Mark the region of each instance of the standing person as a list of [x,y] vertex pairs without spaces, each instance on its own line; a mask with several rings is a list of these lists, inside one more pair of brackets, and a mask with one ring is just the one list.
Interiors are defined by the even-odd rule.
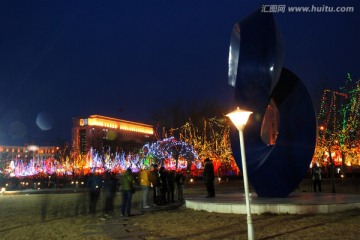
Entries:
[[94,217],[96,214],[97,203],[100,196],[101,186],[101,180],[99,176],[93,173],[90,173],[87,180],[86,185],[87,188],[89,193],[89,211]]
[[320,193],[321,191],[321,170],[316,163],[315,165],[314,163],[312,170],[312,174],[313,184],[314,192],[316,192],[317,187]]
[[167,202],[167,198],[166,200],[167,193],[169,189],[168,178],[168,174],[164,166],[162,166],[161,168],[160,166],[159,174],[161,185],[161,191],[160,204],[166,204]]
[[175,179],[175,170],[170,170],[168,173],[167,177],[168,181],[168,185],[167,200],[169,203],[173,203],[174,201]]
[[129,218],[131,211],[132,191],[132,190],[134,187],[134,179],[132,175],[132,171],[131,168],[128,168],[120,178],[120,186],[122,194],[121,214],[121,216],[128,216]]
[[212,161],[208,158],[206,158],[204,162],[205,166],[204,165],[204,170],[203,174],[204,180],[208,194],[206,197],[208,198],[215,197],[214,180],[215,176],[214,171],[214,167]]
[[185,177],[182,173],[181,170],[177,172],[175,176],[175,181],[177,188],[177,193],[178,199],[179,201],[183,201],[183,192]]
[[158,165],[157,164],[153,164],[150,173],[150,178],[151,184],[153,188],[153,204],[155,205],[159,204],[160,198],[159,200],[160,186],[161,186],[158,169]]
[[144,166],[140,173],[140,183],[142,190],[142,207],[145,208],[149,208],[148,201],[149,190],[151,186],[150,178],[150,174],[149,170],[145,167]]

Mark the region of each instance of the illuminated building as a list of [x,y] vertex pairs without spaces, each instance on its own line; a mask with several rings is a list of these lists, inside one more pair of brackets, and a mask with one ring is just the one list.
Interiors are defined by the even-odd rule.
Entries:
[[6,146],[2,145],[1,147],[0,145],[0,156],[1,154],[0,160],[12,160],[16,158],[23,159],[41,158],[45,158],[52,157],[59,149],[59,147],[53,146],[38,146],[34,145],[18,146]]
[[91,147],[99,149],[105,146],[119,149],[112,149],[114,150],[124,150],[122,145],[130,142],[134,144],[144,144],[150,140],[154,133],[153,126],[141,123],[118,119],[99,115],[91,115],[87,117],[79,117],[73,118],[72,139],[73,151],[82,154],[86,154]]

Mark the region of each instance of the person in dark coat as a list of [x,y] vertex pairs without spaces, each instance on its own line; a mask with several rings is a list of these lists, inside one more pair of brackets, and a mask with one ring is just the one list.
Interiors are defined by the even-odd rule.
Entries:
[[315,164],[314,165],[312,168],[312,174],[313,184],[314,192],[316,192],[317,187],[318,189],[318,191],[321,192],[321,169],[317,166],[319,165]]
[[96,214],[97,203],[98,201],[100,196],[101,186],[101,181],[100,177],[96,174],[92,173],[91,172],[87,180],[86,186],[88,190],[89,194],[89,211],[94,217]]
[[166,197],[169,190],[168,173],[165,168],[166,167],[162,166],[159,171],[159,175],[161,183],[161,195],[159,204],[162,205],[167,203],[167,201]]
[[161,182],[159,176],[158,166],[157,164],[153,164],[150,173],[150,179],[153,190],[153,203],[154,205],[158,205],[160,201],[161,191],[160,186],[161,188]]
[[167,200],[169,203],[173,203],[174,201],[175,182],[175,170],[170,170],[167,175],[168,187],[167,196]]
[[204,162],[204,173],[203,171],[204,183],[205,183],[208,194],[206,197],[210,198],[215,196],[214,180],[215,176],[214,171],[214,167],[212,161],[208,158],[206,158]]
[[104,194],[105,199],[104,204],[104,217],[107,218],[114,214],[114,201],[116,193],[117,184],[117,180],[113,173],[107,172],[106,172],[104,176],[103,192]]

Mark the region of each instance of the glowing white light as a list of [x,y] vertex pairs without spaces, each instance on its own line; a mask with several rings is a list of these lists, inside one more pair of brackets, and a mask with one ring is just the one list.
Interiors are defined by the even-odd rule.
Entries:
[[247,122],[249,117],[252,113],[253,112],[243,110],[238,107],[236,107],[238,108],[234,111],[226,115],[227,116],[229,117],[234,124],[238,130],[241,130]]

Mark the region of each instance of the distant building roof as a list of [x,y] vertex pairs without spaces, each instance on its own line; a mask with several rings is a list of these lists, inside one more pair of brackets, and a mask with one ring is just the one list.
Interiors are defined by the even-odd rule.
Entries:
[[87,117],[76,117],[72,119],[76,120],[80,120],[78,122],[74,122],[74,127],[77,126],[94,126],[110,128],[122,130],[142,133],[149,134],[154,134],[153,126],[152,125],[136,122],[125,120],[109,117],[98,115],[91,115]]

